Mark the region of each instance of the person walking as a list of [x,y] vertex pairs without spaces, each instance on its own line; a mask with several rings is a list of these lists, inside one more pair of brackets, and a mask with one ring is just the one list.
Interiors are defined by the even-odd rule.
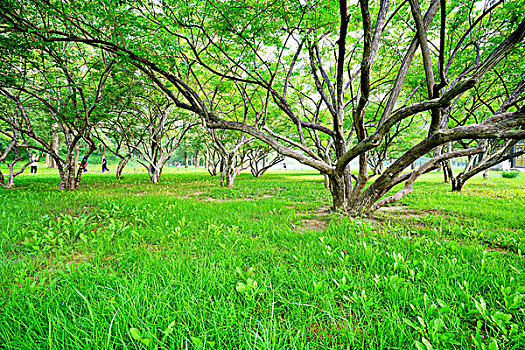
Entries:
[[30,162],[31,160],[30,167],[30,173],[36,175],[37,173],[37,164],[39,158],[36,154],[34,155],[30,155]]
[[109,173],[110,172],[107,166],[107,162],[106,158],[103,158],[102,163],[102,172],[103,174],[106,170]]
[[83,164],[83,171],[84,173],[88,172],[87,166],[88,160],[89,159],[86,159]]

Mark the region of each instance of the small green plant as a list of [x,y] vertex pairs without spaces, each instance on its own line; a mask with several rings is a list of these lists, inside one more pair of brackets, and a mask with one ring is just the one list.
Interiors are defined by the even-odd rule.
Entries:
[[95,225],[91,217],[87,215],[73,216],[69,214],[60,214],[55,217],[43,216],[40,222],[35,223],[33,226],[27,228],[26,230],[29,235],[22,243],[28,250],[33,251],[43,250],[44,251],[56,251],[62,249],[65,245],[70,244],[74,241],[79,240],[86,242],[92,236]]
[[139,341],[145,345],[145,346],[149,346],[150,344],[150,339],[148,338],[143,337],[140,331],[136,328],[130,328],[129,332],[130,332],[131,337],[135,340]]
[[236,271],[243,280],[242,282],[238,282],[235,288],[237,292],[244,296],[248,300],[252,300],[256,298],[256,296],[262,293],[263,289],[259,286],[257,282],[254,278],[254,269],[255,268],[251,267],[244,272],[240,267],[236,267]]
[[517,178],[515,177],[519,176],[520,172],[516,170],[512,170],[508,171],[503,171],[502,173],[502,177],[505,178]]

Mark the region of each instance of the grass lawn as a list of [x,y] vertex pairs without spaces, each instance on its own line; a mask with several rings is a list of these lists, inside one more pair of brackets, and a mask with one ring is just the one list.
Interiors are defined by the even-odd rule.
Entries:
[[490,179],[474,178],[461,193],[452,193],[439,174],[427,174],[416,183],[414,192],[395,205],[368,218],[353,219],[325,210],[331,200],[319,174],[304,172],[269,173],[258,179],[241,173],[233,189],[220,188],[218,180],[205,173],[175,172],[163,174],[161,183],[152,186],[146,174],[126,174],[120,182],[110,174],[86,173],[79,191],[66,193],[57,190],[57,174],[22,175],[16,178],[17,189],[0,191],[0,349],[459,349],[525,349],[525,173],[515,179],[502,179],[500,174],[492,173]]

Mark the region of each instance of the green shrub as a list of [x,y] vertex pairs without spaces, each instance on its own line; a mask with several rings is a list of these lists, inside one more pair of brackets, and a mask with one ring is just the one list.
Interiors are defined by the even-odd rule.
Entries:
[[519,174],[520,172],[516,170],[512,170],[510,171],[506,171],[502,172],[502,177],[505,178],[516,178]]

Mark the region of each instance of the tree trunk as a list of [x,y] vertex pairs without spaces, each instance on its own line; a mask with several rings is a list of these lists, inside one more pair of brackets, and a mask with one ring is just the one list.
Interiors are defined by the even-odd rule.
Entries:
[[462,189],[466,181],[464,180],[462,176],[458,175],[456,178],[452,178],[452,191],[455,192],[460,192]]
[[188,168],[189,166],[189,158],[187,152],[184,153],[185,168]]
[[217,164],[210,164],[207,169],[208,169],[209,174],[212,176],[217,176]]
[[351,207],[348,208],[347,212],[352,216],[360,216],[367,212],[372,206],[376,201],[376,196],[364,193],[353,203]]
[[5,182],[5,187],[10,189],[14,187],[14,173],[13,169],[10,169],[10,174],[6,183]]
[[161,171],[160,171],[156,168],[154,166],[150,166],[148,169],[148,174],[152,183],[155,184],[160,182]]
[[13,168],[14,166],[14,164],[12,164],[11,166],[10,164],[9,170],[10,172],[6,185],[7,188],[13,188],[15,184],[14,185],[15,173]]
[[447,170],[449,179],[455,178],[454,177],[454,169],[453,169],[451,160],[449,160],[445,162],[445,166]]
[[[74,169],[78,169],[79,167],[79,144],[77,143],[76,147],[75,145],[75,150],[74,165]],[[74,174],[74,171],[73,172]]]
[[[452,166],[451,160],[447,160],[443,162],[442,163],[443,168],[444,182],[446,183],[450,183],[454,177],[454,174]],[[451,152],[453,151],[452,144],[453,143],[449,143],[448,146],[448,151]]]
[[[56,123],[52,125],[53,136],[52,137],[52,149],[57,156],[59,152],[59,135],[57,130],[58,128],[58,123],[57,125]],[[48,166],[48,168],[57,168],[57,164],[54,158],[53,157],[49,157]],[[49,156],[49,154],[46,155],[46,159],[47,161],[47,156]]]
[[76,186],[75,175],[76,171],[74,163],[74,159],[72,164],[71,162],[70,162],[63,167],[59,165],[59,170],[60,180],[59,189],[62,189],[67,191],[76,190]]
[[123,170],[129,161],[131,157],[129,156],[122,158],[121,159],[117,167],[116,174],[117,179],[121,180]]
[[14,168],[15,164],[21,160],[22,158],[18,153],[18,151],[16,151],[17,155],[17,157],[7,164],[9,172],[9,175],[6,183],[4,176],[0,171],[0,185],[1,185],[7,188],[13,188],[14,186],[14,181],[15,177],[23,173],[27,167],[31,164],[31,160],[24,165],[23,164],[22,168],[17,171],[14,170]]
[[449,164],[446,162],[445,161],[442,165],[443,175],[443,179],[444,183],[450,183],[451,181],[450,173],[448,168]]
[[220,179],[220,183],[223,188],[225,185],[225,171],[222,171],[221,174]]
[[100,146],[101,160],[101,166],[102,168],[103,161],[105,158],[105,146],[103,145]]
[[229,175],[226,180],[226,185],[228,188],[232,188],[234,184],[234,180],[236,176],[236,174],[235,172],[227,174]]
[[74,190],[75,188],[74,183],[75,173],[77,169],[81,170],[78,166],[78,144],[74,146],[70,145],[68,147],[68,152],[65,160],[65,164],[58,164],[59,175],[60,177],[59,189],[68,190]]
[[230,169],[226,171],[225,170],[222,174],[221,172],[221,186],[223,187],[232,188],[234,184],[234,180],[236,176],[236,174],[235,169]]
[[[90,141],[86,153],[82,159],[82,163],[79,165],[79,146],[78,142],[75,146],[70,145],[68,151],[67,157],[64,165],[59,164],[58,168],[59,170],[60,180],[59,189],[68,190],[66,191],[76,190],[79,188],[83,171],[83,166],[89,157],[96,149],[93,141]],[[72,151],[71,147],[74,147]]]
[[200,167],[200,154],[198,153],[200,153],[197,149],[195,157],[195,167],[198,168]]
[[326,189],[329,189],[330,187],[330,181],[328,175],[324,174],[324,185]]
[[335,211],[346,211],[348,208],[348,190],[347,185],[345,180],[345,176],[337,175],[329,175],[329,186],[332,196],[333,200],[333,204],[332,209]]
[[17,161],[21,159],[19,156],[17,159],[10,163],[8,163],[9,177],[8,175],[7,181],[4,181],[4,186],[9,189],[14,187],[14,176],[15,178],[14,171],[14,165],[15,165]]
[[223,170],[221,173],[221,177],[220,182],[222,187],[232,188],[234,184],[234,180],[237,174],[237,172],[234,165],[233,158],[234,157],[230,157],[226,162],[224,166]]

